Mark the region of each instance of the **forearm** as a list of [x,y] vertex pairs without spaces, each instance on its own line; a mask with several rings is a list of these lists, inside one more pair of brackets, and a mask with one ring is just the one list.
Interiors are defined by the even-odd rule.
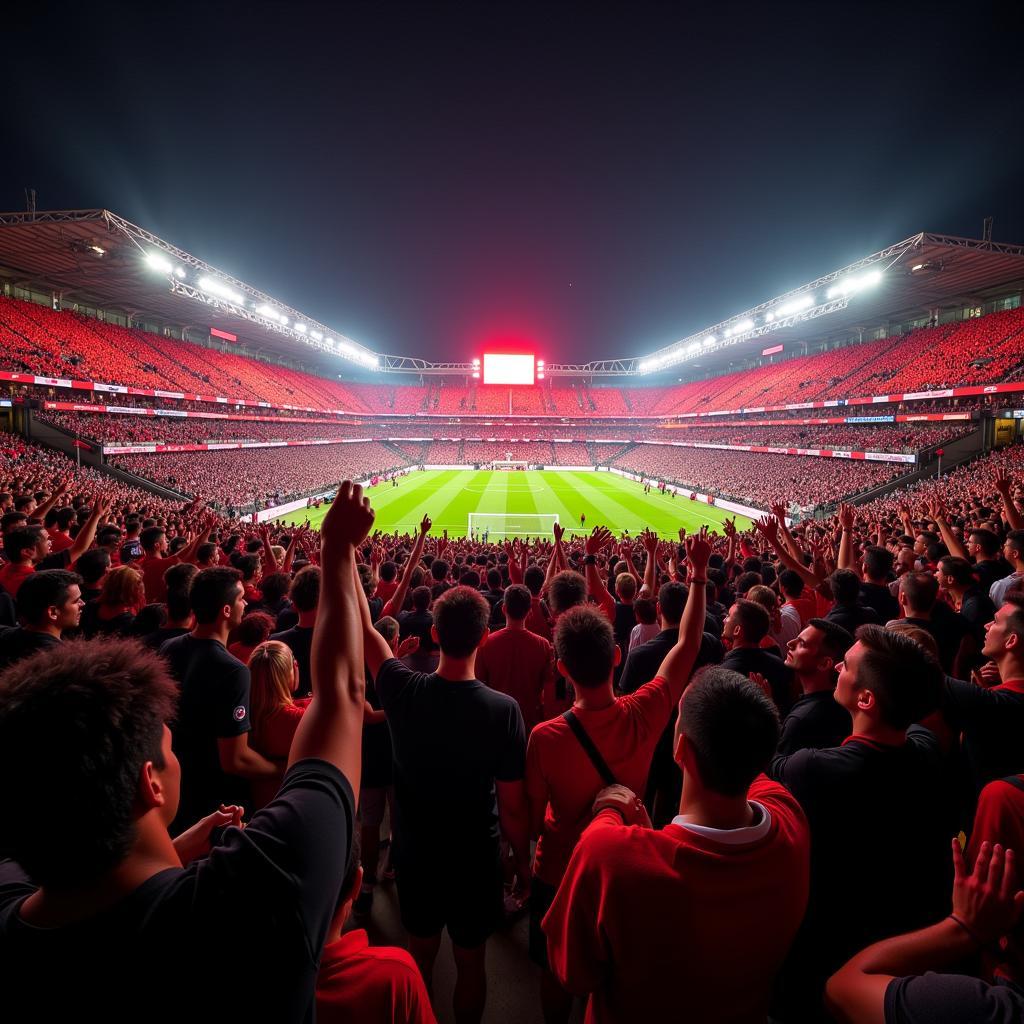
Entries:
[[706,612],[706,580],[703,576],[692,581],[683,616],[679,628],[678,643],[667,653],[658,674],[669,682],[673,705],[678,702],[688,682],[701,645]]
[[838,559],[838,567],[841,569],[853,569],[852,542],[852,530],[845,527],[843,527],[841,535]]
[[965,548],[952,532],[947,521],[941,515],[935,519],[936,524],[939,528],[940,534],[951,556],[958,557],[970,561]]
[[232,774],[251,779],[258,779],[279,776],[283,773],[281,765],[264,757],[247,745],[238,755],[226,770]]

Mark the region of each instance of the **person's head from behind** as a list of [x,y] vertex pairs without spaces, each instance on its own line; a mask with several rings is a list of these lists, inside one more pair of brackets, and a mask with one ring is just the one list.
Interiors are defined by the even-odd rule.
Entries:
[[411,600],[414,611],[421,613],[425,612],[429,609],[432,597],[430,588],[423,586],[419,586],[412,591]]
[[744,598],[753,587],[763,584],[763,579],[760,572],[744,572],[736,579],[735,590],[736,595]]
[[804,589],[804,582],[802,577],[796,572],[790,569],[786,569],[780,573],[778,578],[780,588],[783,594],[787,599],[792,600],[800,598]]
[[432,561],[430,568],[431,576],[435,582],[444,582],[448,577],[450,570],[450,566],[448,562],[442,559],[437,558]]
[[177,812],[180,776],[166,724],[174,715],[177,689],[161,659],[132,640],[110,639],[100,642],[66,643],[15,663],[0,676],[0,817],[4,821],[3,854],[12,858],[43,888],[64,889],[90,884],[122,863],[138,836],[140,819],[154,812],[165,831]]
[[688,776],[703,789],[726,798],[744,797],[755,778],[764,771],[775,753],[780,733],[780,719],[774,704],[759,687],[743,675],[719,666],[706,666],[695,675],[681,699],[675,737],[675,760],[682,767],[685,780]]
[[202,570],[194,577],[190,591],[190,604],[198,626],[215,627],[232,629],[239,625],[244,614],[246,604],[240,573],[233,568],[217,567]]
[[532,607],[532,597],[529,590],[523,584],[512,584],[504,590],[503,605],[506,620],[521,623],[525,621]]
[[548,603],[553,614],[557,616],[563,614],[571,608],[585,604],[587,599],[586,581],[582,575],[572,570],[565,570],[556,574],[549,584],[547,596]]
[[905,616],[910,617],[926,616],[930,614],[938,596],[939,588],[938,580],[931,573],[920,571],[906,573],[900,580],[899,602]]
[[829,579],[833,597],[837,604],[844,606],[852,606],[858,604],[859,600],[861,582],[855,571],[848,569],[837,569],[831,575]]
[[774,628],[780,625],[780,615],[778,597],[771,588],[763,584],[751,587],[747,594],[747,599],[761,605],[768,613],[772,624],[770,628]]
[[315,611],[319,602],[321,579],[321,571],[319,567],[310,565],[300,570],[292,581],[289,593],[290,599],[296,611],[301,614]]
[[84,586],[94,589],[101,587],[104,579],[111,565],[111,557],[109,551],[101,547],[97,547],[84,552],[75,562],[75,570],[82,578]]
[[218,565],[221,559],[221,549],[217,544],[210,542],[204,542],[198,547],[196,556],[198,565],[202,568],[214,567]]
[[655,601],[649,598],[637,598],[634,603],[634,613],[639,624],[648,625],[655,624],[657,619],[657,606]]
[[167,590],[167,596],[166,600],[168,617],[173,623],[183,624],[191,620],[190,590],[193,580],[200,570],[194,565],[187,563],[178,563],[165,570],[164,579]]
[[236,567],[242,574],[243,583],[250,584],[255,583],[259,577],[261,563],[258,555],[254,554],[246,554],[239,559]]
[[[1024,660],[1024,595],[1017,593],[1009,593],[1005,597],[1002,605],[996,610],[993,620],[984,627],[986,631],[982,654],[991,659],[997,664],[1010,659]],[[19,592],[19,606],[22,601]]]
[[495,568],[487,570],[486,579],[488,589],[494,592],[501,590],[502,580],[501,572]]
[[885,583],[893,568],[893,554],[882,546],[871,545],[864,550],[862,558],[862,568],[864,575],[871,583]]
[[256,611],[245,614],[235,632],[235,637],[238,643],[247,648],[254,648],[268,639],[274,628],[275,620],[265,612]]
[[476,650],[485,642],[491,612],[489,604],[479,591],[469,587],[457,586],[448,590],[433,603],[433,615],[432,638],[438,645],[443,655],[455,659],[465,659],[475,654]]
[[545,573],[538,565],[529,565],[524,574],[524,582],[533,597],[539,596],[545,581]]
[[945,591],[964,591],[971,587],[974,581],[973,577],[972,566],[966,559],[947,555],[941,558],[938,563],[936,577],[941,589]]
[[56,633],[75,628],[79,625],[81,610],[84,604],[81,595],[81,576],[64,570],[44,570],[35,572],[23,582],[19,590],[17,600],[18,615],[23,625],[28,628]]
[[397,577],[398,569],[397,564],[391,560],[387,560],[382,563],[379,568],[379,577],[382,582],[387,583],[391,583],[395,581]]
[[267,606],[273,609],[287,596],[291,585],[291,580],[288,574],[283,572],[273,572],[262,578],[260,587],[263,601]]
[[837,665],[842,662],[854,641],[853,635],[837,624],[823,618],[812,618],[797,637],[788,642],[785,662],[801,679],[814,678],[835,682]]
[[863,625],[856,630],[856,640],[840,666],[835,698],[854,718],[854,728],[858,729],[858,720],[902,732],[938,708],[942,692],[943,674],[937,662],[914,639],[876,625]]
[[289,706],[294,703],[293,694],[297,688],[299,679],[298,668],[290,648],[280,641],[268,640],[257,645],[249,657],[248,664],[251,679],[250,690],[250,714],[253,727],[258,730],[267,717],[284,706]]
[[762,605],[750,600],[740,599],[731,606],[723,627],[723,640],[727,646],[734,648],[751,647],[758,647],[770,630],[771,620],[769,613]]
[[938,646],[934,637],[923,628],[908,622],[896,622],[886,626],[888,631],[908,637],[916,643],[927,653],[938,662],[941,658]]
[[157,526],[151,526],[143,530],[140,536],[140,541],[143,549],[147,556],[158,555],[162,555],[167,549],[167,540],[165,531],[161,528]]
[[667,629],[678,626],[683,614],[688,596],[687,588],[683,584],[676,582],[667,582],[660,587],[657,598],[657,611],[662,627]]
[[582,605],[571,609],[559,617],[554,630],[555,655],[559,672],[579,688],[590,689],[600,687],[610,682],[615,667],[622,657],[615,641],[611,624],[603,613],[593,607]]
[[1000,546],[998,537],[992,531],[982,528],[977,528],[970,531],[967,546],[967,553],[976,560],[992,559],[998,555]]
[[615,582],[615,592],[620,602],[628,604],[633,603],[637,592],[637,586],[636,579],[628,572],[620,572],[617,576]]
[[381,618],[374,622],[374,629],[385,639],[393,653],[397,651],[400,637],[400,626],[397,620],[393,617],[389,615]]
[[121,607],[137,612],[145,603],[145,591],[142,576],[131,566],[118,566],[106,575],[99,597],[99,603],[111,609]]

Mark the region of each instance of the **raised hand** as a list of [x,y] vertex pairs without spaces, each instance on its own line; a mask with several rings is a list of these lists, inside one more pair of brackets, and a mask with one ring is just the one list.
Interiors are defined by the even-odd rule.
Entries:
[[701,578],[706,578],[706,570],[712,551],[707,526],[703,526],[697,535],[692,535],[686,538],[685,545],[689,573],[694,577]]
[[771,504],[770,509],[773,515],[780,520],[784,520],[787,513],[786,507],[782,502],[776,501]]
[[640,536],[640,540],[649,556],[653,557],[657,549],[659,541],[657,535],[649,529],[645,529]]
[[730,539],[737,536],[737,531],[735,523],[735,516],[731,519],[727,519],[723,520],[723,531],[725,536]]
[[612,536],[610,531],[607,527],[599,526],[594,527],[590,536],[586,538],[585,545],[585,551],[587,555],[594,554],[612,542]]
[[561,542],[565,532],[565,528],[561,526],[557,521],[553,525],[553,534],[556,544]]
[[773,699],[771,685],[765,676],[756,672],[751,672],[748,674],[749,680],[759,687],[769,699]]
[[410,636],[401,641],[396,651],[396,657],[400,659],[417,651],[420,645],[420,640],[419,636]]
[[685,527],[679,527],[678,532],[679,543],[685,543],[687,532]]
[[321,527],[321,538],[323,547],[350,545],[357,546],[366,538],[373,524],[375,515],[368,497],[364,497],[362,486],[347,479],[340,484],[336,497],[323,520]]
[[769,544],[774,546],[778,538],[778,524],[777,520],[770,516],[764,516],[754,521],[754,527],[764,538]]
[[839,514],[839,520],[842,529],[846,531],[852,531],[855,519],[855,511],[853,506],[844,503],[840,505]]
[[993,944],[1013,930],[1024,909],[1024,891],[1017,889],[1015,853],[999,844],[992,845],[988,840],[982,843],[972,872],[968,872],[958,839],[954,838],[952,844],[954,866],[953,915],[980,943]]
[[994,485],[999,492],[1004,495],[1009,495],[1013,485],[1012,478],[1001,469],[996,472],[994,481]]

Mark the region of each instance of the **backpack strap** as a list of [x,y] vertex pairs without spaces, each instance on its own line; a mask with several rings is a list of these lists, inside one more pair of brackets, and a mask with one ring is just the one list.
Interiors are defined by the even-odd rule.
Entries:
[[575,714],[571,708],[562,715],[597,772],[606,786],[616,785],[617,781],[601,754]]

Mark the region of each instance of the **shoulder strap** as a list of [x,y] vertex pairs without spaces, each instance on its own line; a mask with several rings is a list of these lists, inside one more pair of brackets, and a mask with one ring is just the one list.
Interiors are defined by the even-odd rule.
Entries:
[[571,729],[577,740],[606,786],[617,785],[617,780],[613,774],[592,740],[586,732],[581,723],[573,711],[570,709],[564,712],[563,717]]
[[1003,778],[1002,781],[1011,785],[1023,791],[1024,791],[1024,780],[1018,775],[1012,775]]

